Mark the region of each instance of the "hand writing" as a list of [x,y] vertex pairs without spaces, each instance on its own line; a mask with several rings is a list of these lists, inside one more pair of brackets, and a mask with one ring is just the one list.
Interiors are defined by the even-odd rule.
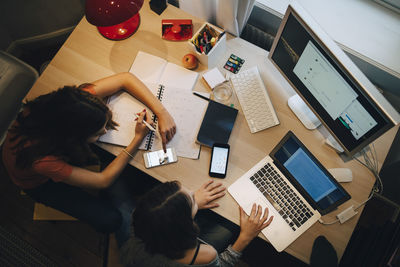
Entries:
[[145,120],[149,123],[151,123],[149,116],[148,117],[145,109],[140,113],[138,115],[140,116],[136,119],[137,121],[137,123],[135,129],[135,138],[143,139],[147,134],[149,131],[149,130],[143,122],[143,120]]

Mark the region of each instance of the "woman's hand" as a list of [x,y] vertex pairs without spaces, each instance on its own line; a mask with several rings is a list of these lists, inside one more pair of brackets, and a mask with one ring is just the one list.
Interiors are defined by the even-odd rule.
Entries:
[[139,118],[136,118],[137,122],[135,129],[135,138],[137,138],[140,140],[141,140],[146,136],[149,131],[149,130],[143,122],[145,120],[149,123],[151,124],[151,122],[149,118],[149,116],[147,116],[146,109],[145,109],[140,113],[138,113]]
[[172,139],[176,132],[176,125],[173,118],[172,117],[166,110],[165,112],[158,116],[158,126],[162,140],[162,144],[164,152],[166,152],[166,144]]
[[164,153],[166,150],[166,144],[172,139],[176,132],[176,125],[172,117],[161,103],[147,87],[144,83],[131,73],[127,72],[119,73],[93,82],[97,97],[103,97],[111,95],[123,89],[124,89],[153,111],[158,116],[158,125],[162,141]]
[[265,208],[264,214],[262,217],[262,207],[259,205],[253,204],[250,216],[247,216],[243,209],[239,205],[240,213],[240,228],[241,226],[240,234],[238,239],[240,239],[245,242],[249,242],[253,239],[265,228],[272,222],[273,216],[268,219],[268,215],[269,213],[268,208]]
[[211,203],[211,202],[224,196],[226,188],[221,184],[223,183],[215,183],[215,185],[213,180],[210,180],[205,183],[197,190],[195,191],[194,196],[195,201],[198,205],[198,209],[206,209],[218,207],[220,205],[217,203]]
[[239,205],[240,217],[240,224],[241,230],[238,238],[232,246],[232,249],[239,252],[243,251],[246,246],[265,228],[272,222],[273,216],[268,219],[268,208],[265,209],[263,217],[262,214],[262,209],[260,205],[253,204],[250,216],[247,216],[243,209]]

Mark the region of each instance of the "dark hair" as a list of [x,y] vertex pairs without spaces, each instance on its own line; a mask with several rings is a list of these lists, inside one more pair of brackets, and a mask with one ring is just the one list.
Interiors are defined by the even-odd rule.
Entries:
[[171,259],[178,259],[184,257],[186,250],[193,248],[197,245],[197,238],[199,233],[199,229],[192,217],[192,206],[188,195],[181,191],[181,186],[178,180],[161,184],[157,186],[146,194],[140,199],[132,216],[132,223],[135,236],[141,239],[145,244],[147,251],[151,253],[160,253]]
[[81,166],[87,164],[92,160],[97,158],[91,150],[87,141],[88,138],[96,133],[107,122],[106,128],[115,128],[116,123],[112,121],[112,113],[102,99],[81,89],[88,86],[90,84],[84,84],[79,87],[73,86],[66,86],[48,94],[40,96],[31,101],[27,101],[24,105],[24,110],[18,114],[17,122],[11,130],[15,135],[10,141],[19,140],[15,146],[17,152],[16,159],[17,166],[21,168],[27,168],[31,167],[34,161],[48,155],[58,156],[68,162],[75,165]]

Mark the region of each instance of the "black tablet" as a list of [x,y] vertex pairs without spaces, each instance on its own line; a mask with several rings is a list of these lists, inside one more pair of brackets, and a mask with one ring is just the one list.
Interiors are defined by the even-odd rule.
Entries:
[[238,110],[234,108],[230,107],[214,101],[210,100],[205,114],[197,136],[197,142],[204,145],[212,147],[214,143],[218,143],[227,144],[237,116]]

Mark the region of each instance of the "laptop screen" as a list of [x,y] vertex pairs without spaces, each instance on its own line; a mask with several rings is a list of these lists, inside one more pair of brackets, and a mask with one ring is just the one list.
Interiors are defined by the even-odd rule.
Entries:
[[341,186],[322,165],[294,135],[292,132],[289,132],[271,153],[271,157],[275,163],[299,191],[321,214],[325,214],[335,208],[342,203],[350,198],[349,194]]

